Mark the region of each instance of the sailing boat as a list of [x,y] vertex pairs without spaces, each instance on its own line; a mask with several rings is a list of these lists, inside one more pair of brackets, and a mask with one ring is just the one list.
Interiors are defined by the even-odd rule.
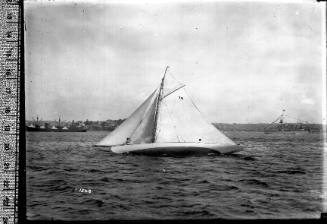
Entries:
[[172,75],[167,74],[168,66],[167,66],[159,87],[119,126],[99,142],[96,146],[100,146],[111,147],[111,151],[115,153],[173,153],[196,152],[218,152],[224,154],[234,153],[243,149],[205,120],[201,113],[186,92],[185,85],[176,81]]

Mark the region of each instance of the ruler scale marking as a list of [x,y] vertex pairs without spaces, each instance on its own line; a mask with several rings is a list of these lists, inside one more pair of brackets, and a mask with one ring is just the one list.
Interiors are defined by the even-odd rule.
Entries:
[[0,217],[0,223],[12,224],[18,222],[18,206],[17,202],[21,200],[18,196],[18,188],[21,184],[18,184],[19,160],[19,151],[21,146],[19,142],[21,135],[20,129],[22,124],[20,107],[21,91],[22,84],[19,83],[21,77],[20,72],[22,72],[21,53],[21,38],[23,34],[21,33],[22,19],[22,13],[23,1],[13,0],[0,0],[1,7],[0,8],[0,33],[1,37],[0,48],[0,92],[1,96],[0,101],[0,114],[1,118],[0,123],[0,150],[1,156],[0,163],[1,169],[0,192],[1,196]]

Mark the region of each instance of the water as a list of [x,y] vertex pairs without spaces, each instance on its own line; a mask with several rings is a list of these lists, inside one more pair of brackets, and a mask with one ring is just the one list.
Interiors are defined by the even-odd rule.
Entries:
[[27,133],[27,217],[31,220],[39,219],[70,220],[133,219],[150,219],[241,218],[319,218],[322,210],[322,157],[323,143],[321,134],[312,134],[306,133],[293,135],[267,134],[256,132],[227,132],[226,134],[236,142],[245,146],[245,150],[234,155],[191,155],[182,157],[131,155],[119,155],[92,146],[108,133],[105,132],[67,133]]

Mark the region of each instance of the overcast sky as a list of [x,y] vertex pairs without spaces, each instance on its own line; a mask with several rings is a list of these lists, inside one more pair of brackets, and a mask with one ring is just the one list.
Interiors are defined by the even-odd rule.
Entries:
[[322,68],[324,43],[322,29],[324,23],[322,3],[293,3],[283,4],[238,2],[213,2],[199,3],[121,4],[116,3],[106,4],[43,2],[25,4],[26,38],[25,42],[26,86],[26,111],[27,119],[38,117],[45,119],[57,119],[59,114],[65,120],[100,120],[124,118],[131,114],[159,84],[166,65],[170,66],[170,72],[180,81],[186,84],[188,91],[201,111],[210,122],[248,123],[271,122],[285,109],[290,119],[321,123],[322,116],[323,77]]

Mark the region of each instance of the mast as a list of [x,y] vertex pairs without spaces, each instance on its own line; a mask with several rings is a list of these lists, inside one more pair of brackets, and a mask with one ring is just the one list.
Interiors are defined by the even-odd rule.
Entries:
[[284,108],[280,117],[280,121],[279,122],[281,126],[280,129],[282,131],[284,131],[285,126],[284,121],[284,114],[285,110]]
[[168,65],[165,70],[164,75],[161,81],[158,97],[157,96],[156,108],[154,118],[155,122],[154,127],[152,139],[152,142],[155,142],[156,137],[157,125],[159,109],[161,99],[162,91],[164,86],[164,82],[165,76],[169,67]]
[[283,124],[284,122],[284,115],[285,109],[283,109],[282,114],[280,116],[280,123]]
[[281,115],[277,117],[277,119],[272,122],[270,122],[272,123],[268,125],[263,129],[265,130],[272,126],[274,124],[276,124],[276,122],[279,122],[280,126],[277,125],[277,128],[280,127],[279,129],[281,129],[279,130],[283,129],[284,118],[285,108],[284,110],[283,108],[282,113]]

